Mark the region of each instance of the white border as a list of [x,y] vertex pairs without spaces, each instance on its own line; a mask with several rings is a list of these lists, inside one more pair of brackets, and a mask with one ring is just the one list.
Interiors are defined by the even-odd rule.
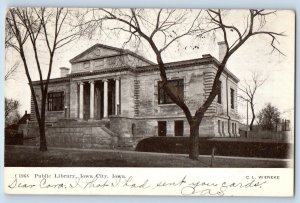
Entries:
[[[300,6],[296,0],[288,0],[284,1],[278,0],[270,0],[266,1],[254,0],[250,1],[230,0],[223,1],[213,0],[207,0],[197,1],[187,0],[183,1],[177,0],[170,1],[152,0],[151,3],[146,1],[126,0],[127,1],[117,0],[106,1],[102,0],[98,1],[94,0],[89,2],[78,0],[67,0],[63,1],[59,0],[46,1],[32,0],[4,0],[0,2],[1,16],[1,27],[0,34],[2,41],[4,36],[4,24],[5,8],[8,6],[51,6],[94,7],[98,6],[105,7],[174,7],[178,8],[182,7],[199,8],[268,8],[273,8],[292,9],[296,10],[297,23],[298,23],[296,28],[298,33],[300,19],[297,13],[300,9]],[[13,196],[1,195],[1,202],[17,202],[21,200],[27,202],[52,202],[58,200],[66,200],[74,202],[99,202],[99,197],[96,198],[92,197],[55,197],[53,196],[50,198],[46,196]],[[119,199],[123,202],[132,202],[136,201],[151,202],[159,200],[176,202],[185,201],[199,201],[199,198],[193,198],[185,199],[169,197],[164,199],[156,197],[155,198],[125,197],[101,197],[100,199],[106,202],[110,201],[114,202]],[[297,173],[296,175],[296,183],[295,187],[296,191],[296,198],[283,199],[284,201],[295,202],[299,201],[297,193],[299,190]],[[219,202],[217,201],[227,202],[242,201],[238,198],[225,199],[223,198],[216,198],[212,201]],[[261,199],[253,198],[251,199],[247,198],[247,201],[264,202],[269,202],[274,201],[274,198]],[[1,43],[1,55],[4,59],[4,43]],[[297,109],[296,114],[296,126],[298,126],[299,122],[297,118],[299,117],[299,112]],[[296,61],[297,66],[296,75],[299,76],[299,65]],[[4,168],[1,173],[0,178],[3,181]],[[3,112],[4,104],[0,105],[0,111]],[[296,89],[296,102],[298,99],[298,89]],[[1,127],[4,129],[4,120],[2,119]],[[297,147],[296,148],[296,159],[299,151]],[[298,140],[297,138],[294,146],[298,146]],[[209,201],[212,199],[201,199],[201,201]],[[0,184],[3,192],[4,184]],[[299,57],[299,51],[297,51],[297,60]],[[0,97],[4,98],[2,90]],[[296,136],[298,131],[298,127],[296,127]],[[2,138],[0,144],[4,145]],[[2,59],[2,67],[4,67],[4,63]],[[0,149],[3,155],[3,147]],[[1,158],[1,163],[3,163],[3,156]],[[1,83],[2,89],[3,91],[3,83]],[[298,50],[299,42],[297,45],[297,50]],[[299,85],[296,79],[297,87]],[[3,77],[3,71],[1,73]],[[296,168],[297,169],[297,163]]]

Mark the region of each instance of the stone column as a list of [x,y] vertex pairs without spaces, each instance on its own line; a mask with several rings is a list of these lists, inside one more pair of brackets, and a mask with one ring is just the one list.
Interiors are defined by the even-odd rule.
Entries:
[[94,81],[90,81],[90,119],[94,119]]
[[83,107],[84,107],[83,103],[84,89],[83,82],[80,82],[79,84],[80,88],[79,101],[79,118],[82,119],[83,119]]
[[104,84],[104,104],[103,113],[103,117],[106,118],[108,117],[108,80],[104,79],[106,80],[103,80]]
[[119,106],[119,78],[116,78],[115,81],[115,115],[118,115],[119,111],[118,112]]

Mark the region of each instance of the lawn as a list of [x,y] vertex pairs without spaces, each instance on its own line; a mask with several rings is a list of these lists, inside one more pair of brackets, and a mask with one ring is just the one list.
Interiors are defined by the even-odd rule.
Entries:
[[[198,161],[190,160],[187,155],[181,154],[155,153],[118,150],[104,150],[76,149],[54,148],[50,148],[45,152],[40,152],[37,147],[23,146],[5,146],[5,166],[8,167],[211,167],[211,157],[209,156],[200,155]],[[213,167],[239,167],[252,168],[254,167],[269,168],[293,167],[293,163],[291,160],[281,159],[244,158],[242,157],[226,157],[216,156],[213,161]]]

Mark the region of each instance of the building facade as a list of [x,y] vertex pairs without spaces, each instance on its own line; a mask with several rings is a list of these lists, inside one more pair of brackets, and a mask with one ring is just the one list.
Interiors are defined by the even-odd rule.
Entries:
[[[70,60],[71,66],[71,71],[66,67],[61,67],[61,78],[50,79],[46,108],[46,133],[48,142],[53,145],[77,147],[106,147],[110,148],[119,147],[134,147],[138,141],[144,138],[154,136],[189,136],[189,126],[183,112],[168,96],[159,86],[160,78],[158,66],[152,62],[130,51],[100,44],[97,44]],[[218,60],[208,54],[196,59],[167,63],[166,68],[167,75],[172,85],[172,90],[183,99],[193,114],[209,95],[217,69]],[[226,69],[220,79],[221,91],[207,111],[200,127],[200,136],[207,137],[238,137],[237,88],[238,78]],[[36,132],[33,126],[37,126],[34,109],[32,101],[31,116],[31,126],[32,132]],[[40,97],[38,80],[34,84],[38,101]],[[221,58],[224,48],[224,44],[219,44]]]

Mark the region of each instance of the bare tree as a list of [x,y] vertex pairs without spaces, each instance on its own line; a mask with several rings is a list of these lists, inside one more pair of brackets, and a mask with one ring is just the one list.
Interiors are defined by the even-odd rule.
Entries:
[[265,82],[267,78],[265,78],[260,74],[256,72],[252,72],[251,75],[251,79],[249,82],[246,80],[245,79],[244,84],[240,85],[239,90],[240,90],[242,94],[239,95],[240,98],[245,101],[249,103],[250,105],[252,116],[252,117],[249,128],[251,132],[253,129],[253,125],[256,117],[255,112],[255,96],[257,92],[257,89],[262,86]]
[[[30,88],[35,110],[36,116],[38,122],[40,138],[40,151],[47,151],[47,146],[45,132],[45,115],[46,101],[48,90],[48,86],[53,64],[54,57],[57,50],[67,44],[78,38],[78,33],[74,32],[67,22],[70,13],[70,9],[58,8],[10,8],[7,13],[6,17],[7,31],[12,34],[11,37],[6,39],[8,45],[16,50],[21,57]],[[32,84],[32,74],[34,71],[32,65],[27,64],[31,56],[36,64],[39,80],[39,87],[41,94],[39,107],[38,102],[37,93]],[[42,53],[45,49],[48,56],[48,62],[45,64],[41,63],[42,57]],[[33,51],[33,56],[25,52],[30,46],[30,51]],[[46,76],[42,73],[46,72]]]
[[[255,10],[252,9],[247,12],[247,17],[244,22],[245,27],[241,28],[232,24],[226,23],[224,17],[228,11],[218,10],[187,10],[165,9],[154,10],[140,9],[127,9],[123,10],[117,9],[91,9],[83,15],[80,26],[85,27],[89,27],[89,31],[94,31],[97,27],[102,28],[104,22],[109,21],[113,21],[115,26],[111,30],[122,32],[128,34],[128,39],[125,44],[133,39],[138,40],[138,44],[146,42],[151,48],[155,54],[160,73],[161,81],[161,86],[174,103],[176,103],[183,111],[190,126],[190,147],[189,158],[194,159],[198,159],[199,151],[199,127],[206,111],[212,103],[218,93],[220,88],[218,84],[219,79],[230,57],[251,37],[258,35],[268,35],[271,39],[271,45],[273,49],[281,53],[276,46],[277,37],[284,34],[270,31],[262,30],[267,21],[267,17],[275,13],[275,11]],[[226,52],[224,58],[218,65],[218,69],[216,73],[211,92],[204,102],[203,102],[193,115],[183,99],[178,96],[173,92],[167,76],[166,69],[162,54],[165,51],[173,44],[177,42],[183,37],[192,36],[199,40],[204,36],[216,32],[221,33],[226,46]],[[203,16],[205,13],[206,17]]]
[[[5,66],[5,81],[6,81],[13,78],[19,66],[20,62],[21,61],[17,61],[19,60],[15,61],[13,65],[8,67],[9,66]],[[6,21],[5,34],[5,59],[6,57],[7,51],[10,47],[11,49],[11,40],[12,40],[14,36],[11,30],[10,30],[8,25]]]
[[15,74],[16,73],[20,63],[20,61],[16,61],[13,65],[7,68],[6,66],[5,71],[5,81],[9,80],[10,79],[14,78]]

